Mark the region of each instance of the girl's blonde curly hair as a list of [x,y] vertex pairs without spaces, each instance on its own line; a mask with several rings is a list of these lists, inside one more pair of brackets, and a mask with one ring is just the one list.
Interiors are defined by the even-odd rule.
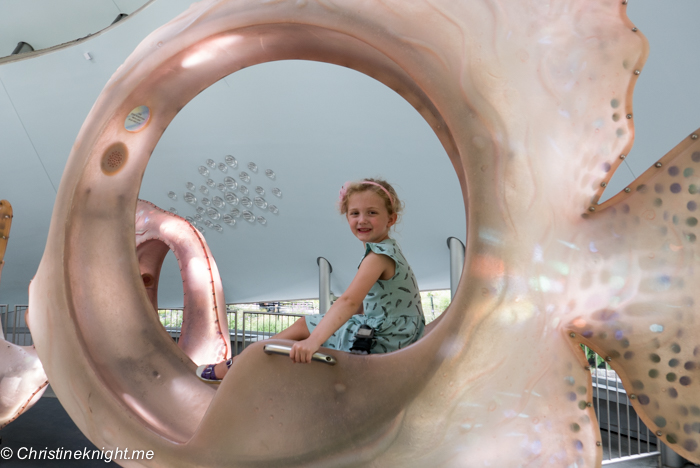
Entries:
[[403,202],[400,201],[394,188],[386,181],[382,179],[367,178],[362,180],[353,182],[349,181],[345,183],[341,189],[338,204],[340,214],[346,214],[348,210],[348,203],[349,197],[353,194],[366,191],[371,191],[375,193],[384,200],[387,211],[390,216],[395,213],[397,214],[397,223],[403,209]]

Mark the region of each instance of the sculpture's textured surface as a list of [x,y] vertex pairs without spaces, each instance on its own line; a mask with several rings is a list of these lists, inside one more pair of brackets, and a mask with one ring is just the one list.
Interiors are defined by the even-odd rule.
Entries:
[[223,289],[218,269],[207,244],[200,232],[183,218],[159,208],[147,201],[139,200],[136,211],[136,249],[141,277],[154,310],[158,311],[158,286],[161,267],[168,252],[172,250],[180,267],[184,293],[183,320],[178,346],[198,365],[226,360],[231,356],[230,342]]
[[[552,253],[570,265],[571,271],[577,273],[568,279],[568,293],[572,299],[568,306],[566,327],[575,335],[571,341],[583,341],[611,360],[638,412],[642,413],[646,423],[665,443],[688,458],[697,461],[700,457],[700,332],[698,321],[698,265],[697,244],[700,195],[700,144],[697,131],[686,139],[639,178],[624,192],[602,205],[603,210],[590,216],[582,229],[569,238],[570,244],[578,246],[578,251],[557,246]],[[561,282],[561,273],[545,266],[540,273],[554,284]]]
[[[1,321],[0,324],[0,428],[6,426],[34,404],[44,392],[48,382],[36,352],[33,346],[19,346],[5,340]],[[0,274],[4,263],[4,258],[9,238],[13,214],[12,205],[6,200],[0,200]]]
[[[78,425],[97,446],[152,449],[157,455],[149,464],[160,466],[558,466],[590,467],[600,465],[599,435],[591,402],[590,375],[578,343],[583,340],[611,360],[629,390],[638,392],[634,405],[647,423],[685,457],[698,461],[700,373],[698,369],[695,270],[695,159],[697,139],[684,142],[645,183],[595,209],[598,196],[633,141],[631,90],[647,54],[646,41],[625,16],[626,3],[618,0],[509,1],[465,0],[275,0],[203,1],[147,38],[108,83],[83,126],[64,173],[43,258],[30,297],[31,325],[37,348],[59,398]],[[332,352],[339,364],[295,366],[281,356],[265,356],[259,344],[247,348],[216,392],[193,377],[194,364],[161,332],[139,274],[132,229],[139,185],[152,150],[176,113],[195,95],[223,76],[257,63],[290,58],[324,61],[353,68],[376,78],[406,98],[431,125],[453,163],[462,186],[468,218],[467,248],[463,280],[450,308],[423,339],[398,353],[363,357]]]

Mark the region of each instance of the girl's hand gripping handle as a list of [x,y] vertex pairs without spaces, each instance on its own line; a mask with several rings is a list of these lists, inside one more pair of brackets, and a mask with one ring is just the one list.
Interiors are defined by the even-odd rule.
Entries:
[[308,338],[308,339],[297,342],[292,346],[289,356],[296,363],[310,363],[315,353],[320,348],[320,344],[315,341],[313,337]]
[[[278,345],[274,345],[270,344],[264,346],[264,352],[268,354],[276,354],[285,355],[289,356],[291,352],[292,348],[284,346]],[[320,353],[314,353],[312,356],[312,360],[316,361],[323,362],[330,365],[336,365],[336,359],[332,356]]]

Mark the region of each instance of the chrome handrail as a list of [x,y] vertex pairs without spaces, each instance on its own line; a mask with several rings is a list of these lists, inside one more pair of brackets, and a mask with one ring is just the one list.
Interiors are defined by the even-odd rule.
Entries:
[[[266,354],[276,354],[289,356],[291,351],[291,347],[283,346],[282,345],[266,344],[263,349]],[[333,356],[328,355],[320,353],[314,353],[312,356],[312,360],[325,363],[331,365],[335,365],[337,361]]]

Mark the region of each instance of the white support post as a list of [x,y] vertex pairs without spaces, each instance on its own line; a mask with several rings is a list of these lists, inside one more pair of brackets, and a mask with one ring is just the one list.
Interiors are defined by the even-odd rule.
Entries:
[[660,445],[661,459],[661,463],[664,468],[680,468],[686,466],[687,461],[659,439]]
[[460,240],[454,237],[449,237],[447,240],[447,245],[450,251],[450,277],[451,299],[454,298],[461,276],[464,265],[465,253],[465,246]]
[[325,314],[331,306],[332,300],[332,295],[330,287],[330,275],[332,271],[332,268],[329,262],[323,257],[317,257],[317,263],[319,267],[319,310],[320,314]]

